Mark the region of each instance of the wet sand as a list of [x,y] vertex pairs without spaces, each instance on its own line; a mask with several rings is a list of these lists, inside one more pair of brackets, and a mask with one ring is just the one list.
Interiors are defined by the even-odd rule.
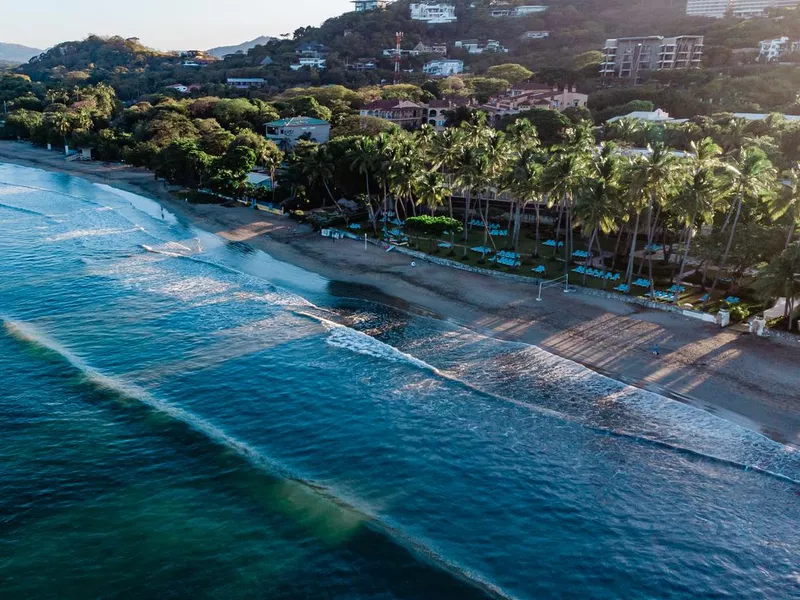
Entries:
[[[756,430],[779,441],[800,447],[800,343],[776,339],[761,339],[731,328],[726,330],[667,312],[649,310],[612,300],[576,294],[565,294],[556,287],[545,291],[543,302],[535,302],[538,289],[534,284],[501,281],[494,278],[417,261],[417,268],[411,267],[409,257],[347,240],[334,242],[291,220],[248,209],[207,204],[191,205],[172,196],[164,184],[147,171],[117,164],[66,162],[61,155],[20,143],[0,141],[0,161],[64,172],[164,201],[169,208],[198,226],[230,240],[246,242],[271,255],[350,286],[354,296],[367,296],[377,300],[410,305],[490,336],[532,344],[626,382],[669,395]],[[657,358],[651,351],[657,343],[661,353]]]

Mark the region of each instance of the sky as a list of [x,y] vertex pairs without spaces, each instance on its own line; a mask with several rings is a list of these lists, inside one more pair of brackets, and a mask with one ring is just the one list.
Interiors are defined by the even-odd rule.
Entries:
[[318,25],[328,18],[352,9],[349,0],[138,0],[131,2],[113,0],[0,0],[0,42],[16,43],[43,49],[64,41],[82,39],[91,34],[107,36],[138,37],[145,45],[163,50],[206,49],[223,45],[235,45],[263,35],[277,36],[307,25]]

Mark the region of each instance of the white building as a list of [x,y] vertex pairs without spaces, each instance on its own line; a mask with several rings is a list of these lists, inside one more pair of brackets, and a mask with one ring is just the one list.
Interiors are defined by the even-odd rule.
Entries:
[[227,78],[227,85],[239,89],[249,89],[254,87],[258,88],[263,87],[266,83],[265,79],[261,78]]
[[301,138],[320,144],[326,143],[330,137],[331,124],[323,120],[307,117],[295,117],[266,123],[266,137],[275,143],[280,148],[285,150],[294,147]]
[[289,65],[292,70],[297,71],[304,67],[308,67],[312,69],[323,70],[326,68],[326,59],[323,57],[300,57],[297,63]]
[[608,119],[607,123],[612,123],[624,119],[632,119],[650,122],[661,123],[671,121],[669,113],[661,109],[657,109],[653,111],[635,111],[625,115],[616,116]]
[[423,72],[428,75],[445,77],[459,74],[464,72],[464,62],[460,60],[446,59],[438,59],[430,61],[424,65]]
[[455,6],[450,4],[437,4],[415,3],[410,5],[410,19],[422,21],[432,24],[438,24],[453,23],[457,21],[455,10]]
[[487,52],[507,53],[508,49],[501,45],[500,41],[494,40],[489,40],[482,42],[476,39],[471,40],[459,40],[454,43],[454,47],[466,50],[469,54],[480,54]]
[[550,31],[526,31],[519,37],[522,39],[544,39],[550,36]]
[[797,6],[797,0],[688,0],[686,14],[692,16],[699,16],[715,18],[723,18],[729,14],[736,18],[751,18],[764,16],[767,8],[792,8]]
[[771,40],[765,40],[760,42],[760,46],[759,61],[768,62],[774,62],[788,54],[800,51],[800,41],[790,41],[788,37],[784,36],[783,37]]
[[509,8],[502,8],[492,9],[490,12],[490,16],[496,18],[507,17],[514,18],[518,18],[547,11],[549,7],[546,5],[526,5]]
[[351,0],[354,5],[354,12],[363,12],[375,10],[385,10],[387,6],[393,2],[393,0]]

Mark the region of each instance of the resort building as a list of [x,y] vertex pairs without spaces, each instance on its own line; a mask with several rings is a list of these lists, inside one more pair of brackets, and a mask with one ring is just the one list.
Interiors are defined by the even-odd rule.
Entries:
[[637,82],[640,76],[645,75],[649,72],[676,69],[700,68],[703,51],[703,36],[686,35],[673,37],[653,36],[607,39],[603,51],[603,61],[600,68],[601,78],[626,78]]
[[227,85],[239,89],[262,88],[266,83],[264,78],[227,78]]
[[447,117],[449,112],[468,103],[464,102],[457,102],[450,100],[431,100],[424,106],[425,110],[425,122],[439,132],[446,130]]
[[410,5],[410,19],[422,21],[432,24],[438,24],[453,23],[457,21],[454,5],[441,3],[434,4],[424,3],[414,3]]
[[364,106],[360,111],[361,117],[375,117],[384,119],[404,129],[411,130],[419,128],[425,121],[426,114],[426,106],[405,100],[378,100]]
[[352,0],[355,12],[363,12],[377,10],[385,10],[387,6],[393,2],[393,0]]
[[722,18],[728,16],[736,18],[755,18],[765,16],[768,8],[794,8],[798,5],[798,0],[688,0],[686,14],[692,16],[698,16],[714,18]]
[[541,108],[562,111],[570,107],[577,107],[586,106],[588,99],[588,95],[577,92],[575,86],[560,88],[531,84],[520,90],[518,85],[504,94],[493,97],[485,104],[477,108],[487,114],[490,123],[495,123],[504,117],[517,114],[537,108]]
[[520,6],[504,8],[497,8],[490,10],[490,16],[496,18],[501,18],[505,17],[514,18],[518,18],[547,11],[549,7],[545,5],[527,5],[523,6]]
[[760,50],[758,60],[764,62],[776,62],[786,55],[800,51],[800,41],[790,41],[789,37],[784,36],[783,37],[771,40],[765,40],[760,42]]
[[302,139],[322,144],[328,142],[330,138],[331,125],[327,121],[308,117],[294,117],[270,122],[265,124],[266,130],[266,138],[274,142],[280,148],[284,150],[291,149]]
[[460,60],[446,59],[438,59],[427,62],[423,67],[423,72],[428,75],[439,77],[445,77],[459,74],[464,72],[464,62]]
[[485,52],[507,53],[508,49],[501,45],[500,41],[494,40],[489,40],[482,42],[476,39],[470,40],[459,40],[454,43],[454,47],[466,50],[469,54],[481,54]]

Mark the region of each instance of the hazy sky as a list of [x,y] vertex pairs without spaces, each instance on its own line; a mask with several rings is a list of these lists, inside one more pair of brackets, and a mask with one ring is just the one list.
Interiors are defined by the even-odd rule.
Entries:
[[205,49],[216,46],[237,44],[264,35],[276,35],[293,31],[300,26],[321,24],[325,19],[352,9],[349,0],[138,0],[130,2],[118,0],[0,0],[0,41],[45,48],[63,41],[83,39],[89,34],[139,37],[144,44],[164,50],[181,49]]

